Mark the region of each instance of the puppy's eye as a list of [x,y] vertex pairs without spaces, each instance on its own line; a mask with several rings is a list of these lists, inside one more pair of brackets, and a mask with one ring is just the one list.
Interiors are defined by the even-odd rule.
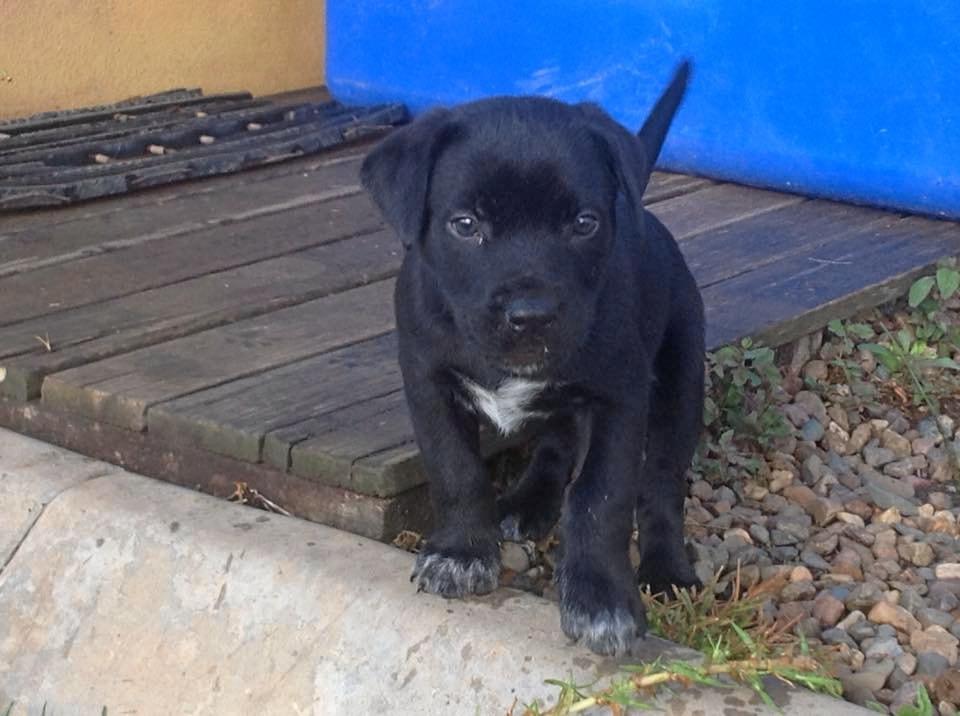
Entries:
[[480,234],[480,227],[479,222],[475,217],[467,215],[462,215],[453,217],[448,223],[448,227],[453,234],[461,238],[479,238]]
[[573,225],[574,234],[579,237],[588,237],[593,235],[599,229],[599,220],[597,216],[591,212],[582,212],[575,219]]

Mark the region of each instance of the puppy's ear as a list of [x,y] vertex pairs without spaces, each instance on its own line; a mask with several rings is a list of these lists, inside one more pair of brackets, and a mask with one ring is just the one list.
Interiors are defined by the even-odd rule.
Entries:
[[376,146],[365,158],[360,173],[361,183],[371,195],[386,221],[398,234],[405,247],[409,248],[422,232],[427,218],[427,197],[433,166],[439,154],[452,138],[455,131],[448,110],[440,109],[428,112],[410,124],[395,130]]
[[690,62],[684,61],[677,69],[671,81],[652,109],[638,135],[634,136],[597,106],[589,103],[579,105],[588,118],[592,129],[603,141],[609,153],[621,186],[635,215],[640,216],[642,196],[654,167],[670,125],[684,95],[690,72]]

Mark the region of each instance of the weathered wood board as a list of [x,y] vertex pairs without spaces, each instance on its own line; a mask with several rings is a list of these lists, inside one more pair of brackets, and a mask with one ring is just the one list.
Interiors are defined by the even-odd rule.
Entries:
[[[0,396],[0,423],[151,475],[227,497],[243,481],[298,515],[387,540],[402,528],[423,529],[427,520],[426,489],[395,356],[392,290],[403,252],[358,184],[359,152],[347,149],[333,155],[65,210],[0,216]],[[960,225],[743,187],[678,174],[654,173],[644,201],[675,234],[704,295],[711,348],[749,334],[777,344],[903,293],[912,279],[943,256],[960,255]]]

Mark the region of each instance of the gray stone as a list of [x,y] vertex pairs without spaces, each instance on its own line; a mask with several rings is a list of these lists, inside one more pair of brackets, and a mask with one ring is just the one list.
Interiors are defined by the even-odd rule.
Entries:
[[824,436],[824,425],[814,418],[811,418],[804,423],[800,430],[801,439],[813,442],[819,442]]
[[784,415],[796,428],[800,428],[810,417],[808,412],[803,406],[795,404],[787,404],[782,407],[782,411]]
[[810,391],[803,390],[798,392],[794,397],[794,403],[801,406],[806,410],[807,414],[816,419],[822,424],[826,424],[828,420],[828,416],[826,408],[822,400],[817,394]]
[[849,626],[847,630],[851,637],[859,642],[872,637],[876,636],[876,628],[869,621],[863,620],[865,621],[859,621]]
[[927,676],[936,677],[948,668],[949,664],[948,660],[942,654],[931,651],[923,651],[916,654],[917,661],[916,674],[920,676]]
[[[856,684],[867,689],[872,692],[876,692],[883,687],[887,679],[893,671],[895,665],[893,658],[886,658],[877,660],[869,659],[865,661],[860,671],[850,677]],[[846,686],[846,679],[844,683]]]
[[803,550],[800,554],[801,561],[808,567],[821,571],[830,571],[831,565],[822,557],[816,553],[810,550]]
[[916,428],[922,437],[927,437],[937,439],[938,444],[943,438],[935,419],[929,416],[921,419],[917,424]]
[[934,448],[927,452],[926,457],[928,464],[928,473],[931,480],[940,483],[947,483],[953,481],[956,477],[954,468],[947,453],[943,450],[939,448]]
[[822,556],[830,554],[836,550],[838,545],[838,537],[836,533],[824,531],[820,531],[811,536],[807,544],[808,550]]
[[899,587],[901,593],[900,596],[899,605],[906,609],[912,614],[916,616],[918,612],[926,607],[926,600],[919,593],[916,588],[905,586]]
[[515,572],[520,573],[527,571],[531,566],[530,555],[524,545],[516,542],[505,541],[501,543],[501,562],[502,566]]
[[811,600],[816,594],[816,589],[811,581],[805,581],[792,582],[786,585],[781,592],[781,600],[787,602],[793,602]]
[[833,628],[823,630],[820,637],[823,642],[828,645],[846,644],[850,649],[858,649],[858,644],[845,629]]
[[[904,685],[909,680],[909,676],[899,668],[899,665],[895,665],[895,667],[888,678],[886,684],[886,688],[895,691]],[[896,660],[900,660],[898,656]],[[895,693],[893,697],[895,699]]]
[[817,482],[823,476],[825,468],[823,462],[819,456],[815,454],[810,454],[803,462],[801,466],[801,477],[806,484],[811,485]]
[[913,498],[915,495],[914,487],[908,482],[888,475],[883,474],[871,469],[863,469],[860,474],[861,478],[867,486],[875,486],[881,489],[904,498]]
[[890,424],[890,430],[894,431],[895,434],[901,434],[905,432],[909,429],[910,424],[903,412],[897,408],[893,408],[884,413],[884,419]]
[[798,556],[798,551],[796,547],[788,545],[782,546],[773,546],[768,549],[770,557],[780,563],[792,563]]
[[900,645],[895,637],[888,637],[882,638],[878,637],[871,640],[865,640],[863,644],[863,650],[866,657],[875,659],[886,658],[890,658],[895,659],[903,653],[903,649]]
[[877,446],[873,446],[867,445],[861,450],[866,464],[872,467],[877,467],[882,466],[895,460],[896,456],[891,450]]
[[874,504],[883,509],[892,507],[896,507],[902,515],[912,516],[917,514],[917,506],[909,500],[887,491],[874,484],[867,484],[866,488],[870,497]]
[[927,461],[924,456],[920,455],[901,459],[884,465],[883,470],[885,474],[895,478],[903,479],[920,473],[926,469]]
[[749,530],[750,535],[758,542],[764,544],[768,544],[770,540],[770,534],[766,527],[758,523],[754,523],[750,525]]
[[926,607],[917,610],[916,616],[922,627],[926,628],[932,625],[937,625],[947,629],[955,622],[954,618],[947,612],[937,609]]
[[714,490],[714,499],[717,501],[721,501],[729,503],[731,505],[735,505],[738,501],[737,497],[733,490],[724,485]]
[[876,630],[878,638],[895,638],[897,635],[897,631],[894,627],[889,624],[879,624]]

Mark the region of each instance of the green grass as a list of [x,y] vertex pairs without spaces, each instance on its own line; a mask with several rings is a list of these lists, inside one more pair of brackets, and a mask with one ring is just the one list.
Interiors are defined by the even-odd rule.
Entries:
[[702,590],[675,590],[675,599],[668,600],[662,595],[642,594],[650,632],[699,651],[704,655],[703,663],[658,659],[648,664],[623,667],[623,674],[601,689],[594,690],[592,685],[579,685],[570,680],[549,679],[545,682],[560,689],[555,701],[549,708],[533,703],[523,704],[521,712],[511,708],[510,716],[568,716],[595,707],[607,707],[614,716],[618,716],[628,708],[647,710],[658,708],[651,703],[660,688],[696,684],[721,688],[745,685],[754,690],[767,705],[776,707],[763,685],[763,678],[771,676],[792,685],[838,697],[843,693],[839,681],[830,677],[822,656],[811,652],[804,638],[793,633],[793,622],[768,622],[763,619],[761,605],[768,595],[780,589],[786,577],[775,578],[741,591],[739,573],[734,576],[732,596],[724,599],[716,596],[714,588],[719,575]]

